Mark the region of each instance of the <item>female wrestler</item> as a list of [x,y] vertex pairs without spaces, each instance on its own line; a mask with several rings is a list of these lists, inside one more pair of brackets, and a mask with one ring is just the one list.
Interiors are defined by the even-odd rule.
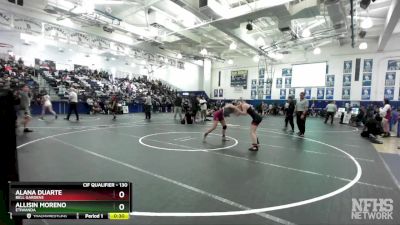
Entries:
[[240,113],[237,107],[231,104],[228,104],[226,105],[220,109],[214,112],[213,117],[213,125],[208,131],[204,133],[203,138],[203,142],[205,142],[207,135],[217,128],[218,123],[221,123],[222,127],[222,141],[228,141],[225,136],[227,127],[224,116],[228,116],[229,114],[234,113],[238,115]]
[[251,126],[251,135],[252,143],[253,143],[251,148],[248,149],[251,151],[258,151],[259,145],[259,143],[256,132],[258,126],[261,122],[262,121],[262,117],[258,114],[256,112],[252,106],[243,101],[239,101],[237,107],[240,111],[239,115],[244,115],[248,114],[252,119]]

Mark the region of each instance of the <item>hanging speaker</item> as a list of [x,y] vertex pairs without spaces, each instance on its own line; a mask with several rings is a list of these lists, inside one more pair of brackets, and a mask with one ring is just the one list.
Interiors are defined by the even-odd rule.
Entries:
[[359,81],[360,71],[360,65],[361,59],[359,58],[356,59],[355,75],[355,81]]
[[219,71],[218,80],[218,87],[220,87],[221,83],[221,71]]
[[17,0],[17,4],[21,6],[23,6],[24,1],[22,0]]

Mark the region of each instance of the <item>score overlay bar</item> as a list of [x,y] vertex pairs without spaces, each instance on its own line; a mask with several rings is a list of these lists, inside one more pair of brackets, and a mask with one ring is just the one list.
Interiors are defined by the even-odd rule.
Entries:
[[17,217],[31,219],[89,219],[116,219],[115,216],[111,218],[110,215],[123,215],[118,219],[128,219],[132,207],[131,202],[132,186],[130,182],[37,182],[9,182],[9,188],[10,194],[9,209],[10,217]]

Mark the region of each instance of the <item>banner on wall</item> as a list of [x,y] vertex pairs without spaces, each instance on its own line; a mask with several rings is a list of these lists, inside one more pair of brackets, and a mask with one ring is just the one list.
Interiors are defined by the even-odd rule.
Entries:
[[362,88],[361,99],[364,100],[370,100],[371,91],[371,87],[364,87]]
[[334,88],[330,87],[331,88],[326,88],[326,99],[329,100],[333,100],[334,98]]
[[384,98],[389,100],[393,100],[394,98],[394,87],[385,87]]
[[247,84],[248,70],[239,70],[235,71],[231,71],[231,84],[229,84],[233,87],[237,86],[241,86],[244,88],[242,89],[247,89]]
[[344,74],[343,77],[343,86],[351,86],[351,74]]
[[223,89],[219,89],[219,97],[223,97]]
[[259,70],[259,74],[258,78],[260,79],[264,79],[265,75],[265,68],[260,68]]
[[343,87],[342,90],[342,98],[343,100],[347,100],[350,99],[351,88],[349,87]]
[[291,77],[287,77],[286,79],[285,77],[285,88],[291,88]]
[[263,99],[264,92],[263,89],[258,89],[257,91],[258,99]]
[[304,90],[306,100],[307,99],[311,99],[311,88],[306,88]]
[[263,99],[264,91],[264,79],[259,79],[258,82],[257,91],[258,99]]
[[317,99],[319,100],[324,99],[324,95],[325,89],[323,88],[317,88]]
[[363,72],[366,72],[371,73],[372,71],[373,63],[373,59],[364,59]]
[[91,43],[93,47],[95,47],[99,49],[110,49],[110,41],[107,40],[99,37],[95,37],[91,39]]
[[286,89],[280,89],[280,98],[281,100],[285,100],[286,98]]
[[90,44],[90,39],[89,35],[88,35],[84,33],[76,32],[74,32],[70,34],[70,41],[73,42],[77,43],[79,45],[84,45],[89,46]]
[[42,32],[42,23],[37,21],[33,19],[27,18],[15,18],[14,16],[14,28],[18,30],[21,30],[28,33],[34,33],[41,34]]
[[363,73],[362,87],[363,86],[371,86],[371,83],[372,73]]
[[44,36],[49,37],[57,38],[67,40],[69,35],[69,32],[62,27],[56,25],[45,23],[44,26]]
[[256,89],[257,85],[257,79],[252,79],[251,82],[251,89]]
[[218,97],[218,89],[214,89],[214,97]]
[[386,72],[385,81],[385,86],[395,86],[395,82],[396,72]]
[[277,78],[276,83],[276,88],[282,88],[282,78]]
[[388,66],[387,70],[390,71],[400,70],[400,59],[396,59],[398,60],[388,60]]
[[348,73],[352,73],[352,62],[351,60],[349,61],[344,61],[343,73],[345,74]]
[[254,89],[255,90],[251,90],[251,99],[255,99],[257,94],[256,90]]
[[271,99],[271,88],[270,87],[266,87],[265,98],[266,99],[268,100]]
[[287,96],[291,96],[295,97],[295,88],[290,88],[289,91],[289,95]]
[[266,81],[266,86],[268,87],[272,87],[272,82],[273,82],[272,78],[267,78]]
[[292,69],[290,68],[283,68],[282,70],[282,74],[283,78],[285,76],[292,76]]
[[8,14],[10,13],[4,11],[0,11],[0,24],[6,25],[10,26],[8,25],[11,25],[11,14]]
[[326,87],[334,87],[335,77],[335,75],[326,75]]

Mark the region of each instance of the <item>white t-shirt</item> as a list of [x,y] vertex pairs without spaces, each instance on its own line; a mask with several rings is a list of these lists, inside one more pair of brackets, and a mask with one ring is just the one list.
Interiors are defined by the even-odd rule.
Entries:
[[379,111],[380,112],[380,116],[384,118],[385,118],[386,115],[388,110],[391,110],[391,108],[390,104],[385,104],[383,108],[381,107]]
[[77,103],[78,101],[78,97],[76,92],[72,91],[70,91],[69,94],[69,98],[70,102]]
[[203,99],[200,99],[199,101],[201,110],[207,110],[207,103],[206,105],[207,101]]
[[326,106],[327,112],[336,112],[337,110],[337,108],[335,104],[331,103]]
[[44,104],[45,106],[49,106],[52,105],[51,102],[50,96],[49,95],[45,95],[43,96]]

